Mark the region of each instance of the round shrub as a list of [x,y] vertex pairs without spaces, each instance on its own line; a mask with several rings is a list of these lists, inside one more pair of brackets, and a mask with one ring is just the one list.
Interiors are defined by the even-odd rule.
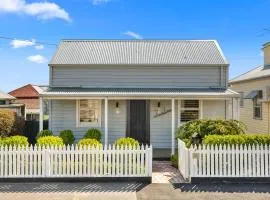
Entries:
[[88,129],[85,134],[84,137],[84,139],[96,139],[97,141],[101,141],[101,131],[99,129],[93,128],[92,129]]
[[222,119],[214,120],[207,120],[204,119],[200,120],[196,120],[190,121],[178,128],[177,133],[177,137],[183,140],[184,139],[190,140],[191,143],[192,136],[194,133],[198,133],[201,138],[203,138],[208,135],[235,135],[244,134],[246,130],[246,126],[244,123],[237,120],[220,120]]
[[241,135],[212,135],[206,136],[203,140],[203,144],[210,145],[254,145],[258,144],[265,145],[270,145],[270,137],[269,135],[257,134],[247,135],[249,134],[243,134]]
[[69,145],[73,144],[73,143],[75,139],[74,135],[72,131],[73,130],[64,130],[60,132],[60,137],[62,138],[65,145]]
[[63,146],[64,144],[63,139],[61,137],[57,136],[43,136],[45,137],[41,137],[37,139],[37,143],[38,145],[47,146]]
[[24,136],[10,136],[12,137],[8,137],[1,139],[0,145],[1,143],[1,145],[22,146],[27,146],[29,145],[28,140],[28,138]]
[[36,139],[37,139],[41,137],[49,136],[53,136],[53,132],[49,130],[43,130],[39,132],[38,133]]
[[80,141],[79,139],[78,145],[81,146],[86,146],[95,147],[93,148],[101,147],[101,144],[98,140],[94,139],[81,139]]
[[126,138],[119,138],[115,143],[115,145],[120,146],[138,146],[139,144],[140,143],[136,140],[132,138],[128,137]]

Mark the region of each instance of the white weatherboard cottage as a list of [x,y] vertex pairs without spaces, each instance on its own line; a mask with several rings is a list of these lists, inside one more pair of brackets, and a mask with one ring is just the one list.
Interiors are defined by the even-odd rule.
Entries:
[[[58,47],[49,65],[49,89],[41,94],[41,105],[45,99],[49,101],[49,129],[56,133],[65,129],[72,129],[77,139],[81,139],[87,129],[94,127],[102,130],[104,144],[111,144],[121,137],[132,137],[145,144],[153,144],[154,156],[163,156],[175,153],[176,142],[175,137],[176,128],[191,120],[208,118],[238,119],[239,111],[239,94],[227,88],[229,64],[225,58],[217,42],[213,40],[63,40]],[[39,123],[42,130],[42,116]]]

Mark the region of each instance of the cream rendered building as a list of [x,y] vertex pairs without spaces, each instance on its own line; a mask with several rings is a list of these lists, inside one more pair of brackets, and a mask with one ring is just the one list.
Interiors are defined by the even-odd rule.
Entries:
[[247,126],[247,133],[255,133],[270,134],[270,42],[263,45],[264,59],[264,64],[241,75],[236,77],[229,82],[230,86],[233,90],[237,92],[241,95],[240,102],[240,120],[244,122]]

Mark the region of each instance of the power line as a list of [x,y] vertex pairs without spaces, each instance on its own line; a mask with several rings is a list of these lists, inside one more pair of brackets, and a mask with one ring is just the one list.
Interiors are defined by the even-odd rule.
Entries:
[[[52,43],[40,42],[36,41],[35,44],[49,45],[52,46],[57,46],[57,44]],[[0,39],[11,40],[16,40],[16,38],[7,37],[3,36],[0,36]],[[22,39],[21,39],[19,40],[24,40]]]

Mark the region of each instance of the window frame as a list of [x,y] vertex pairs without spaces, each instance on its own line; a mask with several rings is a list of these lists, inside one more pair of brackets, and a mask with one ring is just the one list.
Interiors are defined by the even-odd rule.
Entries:
[[[179,99],[178,102],[178,118],[177,123],[178,121],[178,127],[179,127],[185,124],[186,123],[188,122],[181,122],[181,111],[189,110],[193,110],[194,112],[194,110],[199,112],[198,115],[198,119],[202,119],[203,118],[202,114],[203,116],[203,101],[199,99]],[[184,110],[181,106],[181,101],[185,101],[186,100],[195,100],[199,101],[199,107],[197,108],[184,108]]]
[[[253,101],[253,107],[252,105],[253,109],[253,119],[258,120],[262,120],[262,102],[258,102],[258,98],[254,98]],[[260,108],[260,116],[258,117],[255,116],[255,108]]]
[[[77,99],[76,104],[76,127],[79,128],[84,128],[82,127],[91,128],[99,128],[101,127],[102,115],[102,111],[101,107],[102,105],[102,101],[99,99]],[[98,123],[90,122],[82,124],[80,121],[80,101],[82,100],[93,101],[97,101],[99,105],[98,106],[98,115],[99,121]]]

